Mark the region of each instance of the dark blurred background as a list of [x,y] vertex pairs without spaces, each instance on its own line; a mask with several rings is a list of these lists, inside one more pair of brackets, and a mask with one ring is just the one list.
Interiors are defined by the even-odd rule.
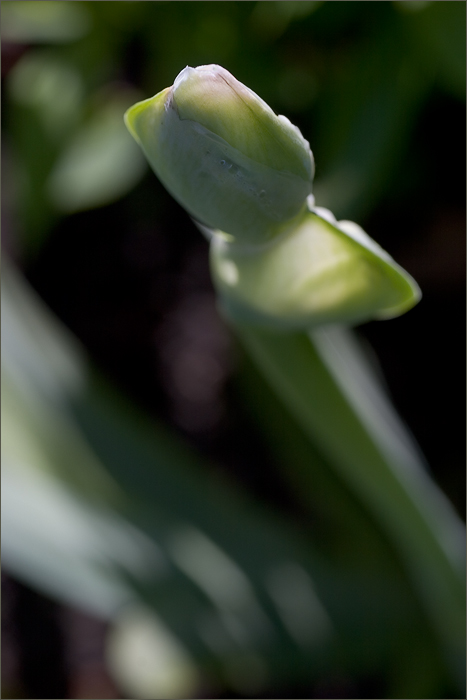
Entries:
[[[424,297],[418,306],[400,319],[363,325],[357,331],[377,356],[391,397],[423,451],[433,475],[460,514],[464,516],[465,198],[465,2],[2,2],[2,83],[3,249],[46,304],[82,343],[95,367],[152,420],[161,421],[209,462],[211,471],[246,488],[257,501],[277,509],[302,526],[300,505],[284,484],[263,434],[240,396],[237,379],[243,356],[218,315],[208,267],[207,245],[189,219],[153,176],[122,124],[126,107],[169,86],[183,67],[218,62],[299,127],[312,148],[316,162],[315,203],[329,207],[337,217],[355,220],[417,279]],[[3,697],[125,697],[107,672],[103,656],[106,622],[47,598],[7,573],[4,580]],[[313,685],[289,682],[275,696],[270,689],[259,697],[383,697],[382,678],[364,674],[350,679],[344,674]],[[215,697],[238,697],[226,688]]]

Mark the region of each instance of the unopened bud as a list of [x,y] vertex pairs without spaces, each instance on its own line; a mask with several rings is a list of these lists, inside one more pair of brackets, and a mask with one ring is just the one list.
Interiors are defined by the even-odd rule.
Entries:
[[194,68],[187,67],[177,77],[173,86],[162,91],[152,98],[136,104],[127,111],[125,118],[129,130],[139,143],[157,176],[180,204],[200,223],[228,234],[231,239],[251,244],[268,241],[290,227],[306,211],[306,197],[310,194],[314,167],[310,147],[297,128],[285,117],[276,115],[262,99],[217,64]]

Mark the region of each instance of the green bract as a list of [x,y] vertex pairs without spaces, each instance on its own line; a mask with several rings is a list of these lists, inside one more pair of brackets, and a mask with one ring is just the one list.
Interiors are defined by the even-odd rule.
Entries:
[[215,235],[211,245],[211,270],[225,310],[236,321],[262,325],[297,329],[344,321],[350,324],[360,323],[374,318],[390,318],[402,314],[414,305],[420,297],[418,286],[408,274],[355,223],[347,221],[336,222],[325,209],[318,208],[308,212],[294,229],[280,238],[275,244],[253,250],[232,245]]
[[208,226],[227,233],[236,240],[252,243],[267,241],[288,227],[293,219],[303,211],[306,198],[310,193],[313,174],[313,161],[309,145],[298,130],[284,116],[276,116],[266,103],[219,65],[209,65],[196,68],[187,67],[177,77],[173,86],[130,108],[125,115],[127,126],[144,151],[152,167],[164,185],[195,219]]
[[314,166],[309,144],[285,117],[276,115],[260,98],[220,66],[210,65],[196,68],[187,67],[177,77],[173,86],[130,108],[124,116],[127,126],[142,148],[155,172],[166,187],[197,221],[211,230],[211,269],[224,309],[238,323],[251,323],[279,328],[308,328],[327,323],[357,323],[376,318],[390,318],[404,313],[420,299],[420,291],[415,281],[356,224],[346,221],[337,222],[330,211],[315,206],[310,194]]

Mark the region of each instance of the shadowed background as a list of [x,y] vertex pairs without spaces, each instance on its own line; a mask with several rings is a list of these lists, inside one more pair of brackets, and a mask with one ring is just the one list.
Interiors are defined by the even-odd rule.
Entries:
[[[24,372],[23,385],[44,387],[61,365],[48,350],[49,319],[20,286],[26,282],[79,342],[66,336],[67,380],[75,372],[82,393],[67,388],[67,425],[61,429],[60,405],[37,421],[40,403],[31,392],[20,402],[12,388],[4,407],[12,414],[12,455],[17,440],[48,463],[52,473],[74,483],[80,495],[107,507],[115,496],[97,467],[81,469],[88,456],[69,426],[79,427],[103,465],[112,464],[112,477],[130,496],[117,510],[135,529],[113,538],[119,578],[141,565],[122,555],[127,537],[131,551],[143,531],[150,542],[141,544],[142,559],[155,542],[166,541],[180,578],[170,591],[143,585],[137,577],[128,584],[137,599],[158,613],[199,660],[201,682],[165,642],[165,652],[186,686],[162,686],[162,697],[396,697],[394,673],[380,659],[363,663],[357,652],[321,660],[319,646],[301,657],[285,637],[264,664],[239,634],[235,642],[238,653],[216,665],[182,627],[199,595],[183,578],[206,585],[187,552],[197,552],[231,580],[237,575],[201,533],[219,530],[254,584],[256,557],[264,555],[266,568],[275,565],[276,550],[296,551],[295,569],[277,570],[271,590],[297,595],[321,528],[319,507],[312,513],[284,476],[288,466],[277,453],[272,433],[281,432],[296,445],[301,441],[246,358],[218,314],[208,268],[207,243],[153,175],[122,123],[126,107],[169,86],[183,67],[218,62],[300,128],[315,154],[315,203],[362,225],[419,283],[424,295],[420,305],[398,320],[366,324],[357,330],[379,362],[393,401],[419,443],[436,481],[464,517],[465,195],[465,2],[105,2],[2,2],[2,236],[5,258],[14,263],[18,275],[6,291],[13,311],[2,320],[3,338]],[[46,566],[25,555],[4,564],[3,697],[125,697],[136,691],[131,667],[126,681],[109,668],[104,656],[110,626],[145,637],[138,615],[114,622],[113,611],[92,600],[109,599],[94,582],[86,595],[69,594],[70,583]],[[173,476],[148,478],[145,431],[160,440],[161,463]],[[231,490],[242,493],[237,510],[206,513],[205,490],[219,485],[228,510]],[[361,601],[350,584],[337,594],[347,615],[368,597],[357,585]],[[17,507],[25,520],[40,505],[41,491],[30,478],[31,494]],[[345,515],[338,515],[333,540],[322,546],[345,550]],[[221,633],[204,620],[204,646],[222,648]],[[151,487],[160,495],[168,514],[151,513]],[[245,492],[248,504],[243,529],[234,527]],[[443,677],[438,683],[440,697],[456,696]],[[17,527],[11,547],[29,552]],[[101,543],[107,563],[110,538]],[[261,405],[272,418],[265,428]],[[322,565],[319,551],[310,568]],[[45,543],[42,562],[51,556]]]

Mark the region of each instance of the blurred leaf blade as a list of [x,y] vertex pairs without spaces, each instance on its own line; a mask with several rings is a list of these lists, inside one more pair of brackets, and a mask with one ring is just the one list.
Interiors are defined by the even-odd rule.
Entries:
[[[3,319],[4,333],[10,339],[3,358],[5,376],[3,426],[8,437],[3,446],[6,468],[3,498],[7,506],[3,531],[5,567],[59,597],[112,617],[126,604],[139,600],[154,607],[192,652],[198,664],[217,657],[218,673],[223,674],[240,643],[235,638],[215,652],[199,636],[198,623],[206,614],[228,640],[231,636],[223,616],[231,617],[248,632],[245,643],[263,657],[268,670],[263,682],[272,682],[275,672],[269,658],[282,648],[288,661],[277,672],[286,677],[297,664],[297,651],[265,587],[267,574],[291,559],[302,571],[314,565],[302,539],[279,519],[263,514],[228,488],[212,484],[200,474],[196,459],[161,430],[152,428],[150,435],[134,425],[120,399],[108,398],[100,383],[88,384],[87,369],[78,349],[67,346],[55,321],[48,316],[9,269],[3,277],[4,305],[11,307]],[[214,587],[193,558],[192,549],[205,561],[206,571],[239,578],[230,595],[221,580]],[[58,347],[63,355],[62,372],[54,370]],[[304,675],[310,671],[306,654],[300,661]],[[38,338],[33,351],[26,346]],[[70,375],[70,367],[75,367],[75,379]],[[312,646],[321,644],[319,634]],[[326,632],[322,643],[328,644]],[[31,517],[25,518],[26,507]]]
[[[338,219],[343,217],[354,220],[360,220],[373,208],[384,191],[389,180],[397,176],[396,167],[412,129],[414,121],[430,86],[429,78],[420,71],[416,61],[403,50],[397,56],[392,56],[392,46],[395,40],[405,44],[406,39],[401,27],[393,27],[394,19],[389,28],[382,28],[379,35],[372,37],[370,47],[361,47],[360,53],[350,58],[350,64],[345,76],[340,77],[342,84],[341,89],[327,97],[322,106],[323,140],[328,139],[333,133],[336,143],[329,144],[328,153],[334,153],[324,172],[316,180],[314,191],[317,202],[333,211]],[[368,61],[368,54],[372,54],[372,61]]]
[[[224,681],[236,687],[230,668],[231,656],[239,647],[223,616],[228,614],[253,635],[238,663],[249,665],[250,652],[264,659],[246,687],[236,686],[239,692],[253,691],[256,683],[286,682],[289,673],[305,678],[343,654],[351,668],[366,672],[397,656],[398,645],[394,646],[415,611],[409,590],[375,539],[374,554],[384,568],[369,577],[368,564],[356,555],[350,568],[337,549],[318,548],[281,521],[253,508],[245,499],[201,476],[197,460],[160,429],[143,430],[136,413],[95,377],[91,382],[77,348],[64,344],[36,302],[30,307],[27,290],[23,290],[19,307],[4,316],[4,336],[9,336],[9,351],[3,356],[6,366],[4,429],[9,438],[3,446],[12,468],[6,472],[4,499],[10,499],[9,519],[4,522],[5,561],[20,577],[32,580],[55,594],[114,618],[125,603],[153,607],[161,620],[173,632],[196,664],[212,666]],[[203,569],[222,572],[239,586],[236,594],[204,578]],[[305,586],[304,608],[290,609],[288,589]],[[33,478],[22,479],[17,446],[29,443],[32,450],[23,454],[22,462]],[[433,673],[438,663],[427,634],[426,641],[419,637],[415,647],[426,646]],[[15,385],[15,363],[17,380],[20,366],[28,366],[27,392]],[[331,510],[342,507],[331,478],[327,502]],[[350,590],[359,601],[357,618],[345,603]],[[64,436],[75,457],[71,462],[57,445]],[[25,522],[22,513],[27,498],[35,517]],[[341,518],[353,529],[351,512],[345,505]],[[24,351],[33,339],[39,340],[28,360]],[[22,320],[33,311],[35,321],[21,329]],[[11,332],[21,333],[21,346],[12,342]],[[272,659],[280,652],[282,663],[276,671]],[[59,343],[63,359],[57,363],[58,354],[51,349]],[[421,630],[416,613],[410,627]],[[303,495],[311,489],[306,474]],[[368,640],[373,637],[372,654],[368,654]],[[212,644],[224,638],[218,650]],[[383,611],[393,610],[389,621]],[[16,332],[8,319],[16,321]],[[23,507],[15,507],[19,497]]]
[[2,2],[2,39],[7,41],[27,43],[60,42],[74,41],[86,35],[91,25],[90,17],[85,3],[52,2],[45,0],[39,3],[29,0],[13,1]]
[[446,90],[461,99],[465,101],[466,79],[466,35],[465,31],[466,15],[465,3],[452,3],[430,2],[417,17],[408,18],[408,24],[418,43],[418,49],[428,62],[437,82]]
[[58,210],[68,213],[103,206],[126,194],[139,181],[146,169],[146,163],[138,150],[127,136],[122,123],[122,113],[135,96],[131,95],[118,95],[113,100],[109,99],[77,133],[62,152],[49,177],[46,187],[49,196]]

